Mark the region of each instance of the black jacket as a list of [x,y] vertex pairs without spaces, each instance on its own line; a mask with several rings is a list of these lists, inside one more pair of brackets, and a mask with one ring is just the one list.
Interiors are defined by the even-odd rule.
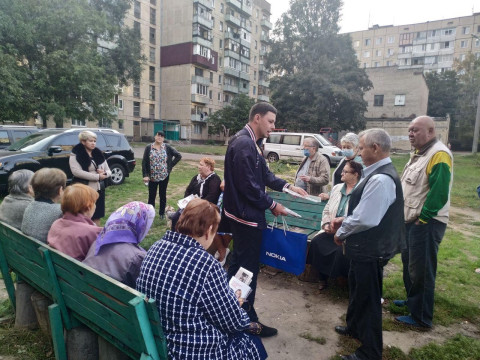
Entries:
[[225,181],[224,200],[224,212],[227,217],[243,224],[262,229],[266,228],[265,210],[275,206],[273,199],[265,192],[265,185],[276,191],[282,191],[287,184],[287,182],[276,177],[268,168],[265,160],[258,144],[255,143],[255,136],[252,129],[247,124],[244,129],[235,134],[230,141],[225,158],[225,170],[224,177]]
[[[221,192],[220,186],[221,182],[220,177],[216,173],[212,173],[209,177],[207,177],[203,185],[203,189],[201,198],[210,202],[216,205]],[[184,197],[186,197],[192,194],[200,196],[200,190],[201,186],[197,179],[197,174],[192,179],[185,192]]]
[[[165,145],[167,156],[167,170],[169,174],[175,165],[180,161],[182,157],[180,153],[175,149],[166,143]],[[150,170],[150,160],[151,144],[148,144],[145,149],[142,162],[142,169],[143,177],[151,177]]]

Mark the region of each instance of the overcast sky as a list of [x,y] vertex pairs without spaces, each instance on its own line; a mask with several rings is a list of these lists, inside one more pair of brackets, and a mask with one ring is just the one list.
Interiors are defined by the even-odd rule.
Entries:
[[[344,5],[341,11],[341,15],[340,25],[342,33],[364,30],[373,25],[392,25],[396,26],[444,19],[472,15],[472,12],[480,12],[480,0],[395,0],[343,0]],[[289,7],[289,0],[270,0],[272,13],[271,20],[274,25],[276,21]]]

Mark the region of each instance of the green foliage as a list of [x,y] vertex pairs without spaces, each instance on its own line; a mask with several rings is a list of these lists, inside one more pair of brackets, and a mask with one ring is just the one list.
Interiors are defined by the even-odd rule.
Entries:
[[123,25],[123,20],[130,5],[130,0],[53,0],[40,2],[33,0],[20,0],[12,2],[8,0],[0,0],[0,74],[6,74],[6,86],[0,86],[0,120],[24,120],[32,117],[35,110],[46,121],[47,117],[52,116],[58,126],[62,126],[64,119],[113,119],[115,106],[112,102],[118,85],[123,86],[131,80],[139,80],[143,58],[141,54],[140,35]]
[[337,131],[345,129],[354,130],[363,129],[365,120],[363,115],[366,110],[366,103],[363,99],[363,95],[372,85],[366,74],[364,69],[360,69],[348,35],[338,35],[338,23],[341,0],[293,0],[290,4],[290,10],[283,15],[276,25],[274,32],[275,38],[271,45],[271,51],[267,57],[267,65],[277,76],[271,79],[270,87],[272,101],[279,111],[277,118],[278,127],[287,128],[293,131],[318,130],[322,127],[331,127]]
[[250,108],[254,105],[255,101],[244,94],[238,94],[233,100],[231,104],[215,112],[208,117],[209,130],[209,134],[216,134],[221,133],[228,138],[230,134],[234,134],[244,127],[248,121]]
[[434,72],[428,72],[425,76],[428,88],[429,88],[428,109],[428,115],[436,117],[444,117],[449,113],[452,117],[456,110],[456,97],[451,94],[457,94],[459,85],[457,79],[457,75],[455,71],[451,70],[448,70],[440,73]]

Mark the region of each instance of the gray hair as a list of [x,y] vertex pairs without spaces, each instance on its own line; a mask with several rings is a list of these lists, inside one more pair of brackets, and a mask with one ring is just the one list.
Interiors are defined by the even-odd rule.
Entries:
[[307,141],[317,150],[315,151],[318,151],[319,145],[318,141],[313,137],[305,137],[304,140],[304,142]]
[[356,134],[351,132],[346,134],[341,138],[340,143],[348,143],[352,145],[356,148],[357,147],[358,147],[359,140],[359,136]]
[[34,172],[30,170],[25,169],[21,169],[13,172],[8,179],[8,183],[9,193],[14,195],[29,194],[29,188],[31,180],[34,174]]
[[91,138],[97,139],[97,135],[94,132],[87,130],[80,132],[78,136],[80,142],[81,141],[85,141]]
[[377,144],[383,152],[389,152],[392,144],[391,139],[388,133],[384,129],[378,128],[368,129],[363,131],[359,134],[359,138],[364,137],[364,144],[370,147],[374,145],[372,144]]

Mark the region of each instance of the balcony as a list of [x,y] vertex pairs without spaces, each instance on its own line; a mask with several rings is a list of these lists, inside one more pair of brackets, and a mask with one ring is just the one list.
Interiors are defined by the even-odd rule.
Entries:
[[251,63],[251,59],[243,56],[241,54],[240,59],[240,61],[243,63],[250,65]]
[[213,28],[213,21],[206,18],[198,15],[194,15],[193,18],[193,23],[197,23],[204,26],[206,28],[210,30],[214,29]]
[[268,53],[266,52],[268,51],[261,49],[259,53],[261,57],[262,56],[264,56]]
[[260,40],[263,42],[269,42],[269,37],[266,35],[261,35]]
[[238,94],[239,90],[239,89],[238,85],[234,85],[224,84],[223,86],[223,90],[226,92],[235,93],[233,94]]
[[245,47],[250,48],[251,44],[250,41],[246,41],[248,40],[242,38],[241,40],[240,38],[240,41],[241,45]]
[[252,31],[252,30],[251,26],[245,23],[241,24],[241,27],[247,31],[247,32],[251,33]]
[[272,23],[269,21],[265,19],[262,19],[261,22],[261,26],[269,29],[270,31],[272,28]]
[[259,71],[262,72],[268,72],[264,64],[262,63],[260,63],[259,66]]
[[207,104],[209,99],[208,98],[207,96],[198,94],[191,94],[191,102],[202,104]]
[[237,60],[240,60],[240,55],[234,51],[226,49],[224,51],[224,58],[229,57],[233,58]]
[[228,5],[232,7],[236,10],[243,13],[244,15],[251,16],[252,14],[252,8],[246,5],[246,1],[245,0],[241,1],[237,0],[226,0],[227,5]]
[[192,41],[194,44],[198,44],[205,47],[210,48],[212,47],[212,42],[210,37],[210,39],[206,39],[202,37],[197,35],[193,35],[192,37]]
[[235,25],[236,27],[240,27],[241,25],[241,20],[231,15],[232,14],[227,14],[225,17],[226,22]]
[[230,67],[224,67],[224,75],[227,75],[238,78],[240,73],[240,71]]
[[240,78],[247,81],[250,81],[250,76],[249,74],[242,71],[240,73]]
[[240,42],[240,34],[236,33],[228,32],[230,31],[225,31],[225,32],[224,36],[225,40],[230,39],[238,42],[239,40]]
[[191,114],[191,121],[193,121],[205,123],[208,121],[208,116],[206,116],[202,114]]
[[207,86],[211,85],[210,84],[210,80],[207,78],[201,76],[197,76],[193,75],[191,81],[192,79],[192,84],[199,84]]
[[248,96],[249,92],[249,86],[248,86],[245,88],[241,86],[239,89],[240,93],[247,94]]
[[268,88],[270,84],[271,83],[267,80],[265,80],[261,79],[263,80],[259,80],[258,84],[259,86],[263,86]]
[[259,100],[257,101],[262,101],[269,102],[269,96],[265,95],[258,95],[257,99]]
[[412,53],[410,52],[406,53],[399,53],[397,56],[398,59],[408,59],[412,57]]
[[201,4],[211,10],[213,10],[212,1],[210,0],[193,0],[193,3],[197,3]]

